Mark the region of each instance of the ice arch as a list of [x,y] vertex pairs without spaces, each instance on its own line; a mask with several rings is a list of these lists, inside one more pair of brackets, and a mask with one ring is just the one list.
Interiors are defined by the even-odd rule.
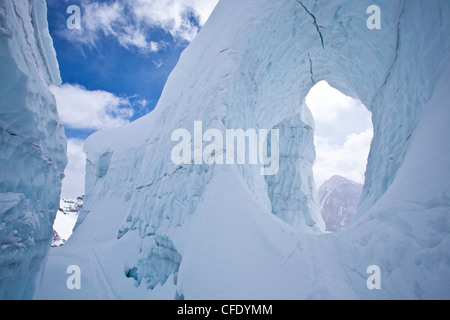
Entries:
[[[448,169],[449,140],[446,125],[449,115],[444,104],[449,76],[449,22],[445,19],[450,13],[449,1],[377,1],[382,11],[382,30],[368,30],[366,10],[372,1],[308,1],[231,0],[220,2],[202,31],[181,56],[179,63],[169,78],[156,111],[124,128],[99,132],[84,144],[87,153],[86,206],[81,224],[71,240],[47,265],[49,276],[67,256],[64,252],[77,252],[89,268],[90,255],[84,253],[87,245],[109,261],[108,255],[124,252],[115,262],[124,266],[105,271],[108,279],[122,279],[131,271],[140,284],[155,288],[155,278],[149,278],[148,261],[162,271],[156,278],[160,284],[174,276],[177,297],[196,298],[395,298],[448,297],[449,262],[448,217]],[[303,101],[313,85],[324,79],[341,92],[360,99],[372,112],[374,131],[359,219],[348,232],[326,236],[310,235],[320,223],[309,206],[302,207],[304,227],[300,233],[273,217],[272,210],[285,202],[291,203],[292,190],[303,190],[310,174],[305,164],[285,166],[279,175],[280,179],[267,184],[257,168],[248,166],[175,166],[170,160],[170,134],[177,128],[191,129],[195,121],[203,121],[204,128],[306,128],[310,114]],[[384,291],[367,291],[365,274],[367,267],[377,263],[385,272]],[[112,155],[107,174],[101,177],[95,174],[101,157],[107,153]],[[315,150],[307,139],[293,139],[302,143],[303,156]],[[426,133],[434,113],[440,115],[429,138]],[[280,194],[288,194],[285,199],[270,196],[270,186]],[[286,158],[296,155],[296,148],[286,148]],[[436,264],[429,264],[426,257],[431,254],[439,260]],[[290,130],[284,130],[282,141],[289,137]],[[87,286],[102,287],[94,281]],[[125,288],[119,280],[116,288]],[[433,146],[425,141],[433,138]]]

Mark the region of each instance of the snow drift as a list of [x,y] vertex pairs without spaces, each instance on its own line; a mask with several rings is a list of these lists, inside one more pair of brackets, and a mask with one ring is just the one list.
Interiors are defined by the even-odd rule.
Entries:
[[[184,52],[168,80],[156,110],[147,116],[125,127],[96,133],[84,144],[87,155],[86,198],[77,230],[63,248],[53,248],[36,298],[186,298],[282,299],[399,298],[403,299],[450,298],[450,216],[450,135],[447,126],[449,120],[450,50],[450,3],[446,1],[377,1],[382,13],[381,30],[371,30],[366,27],[367,8],[374,3],[364,0],[307,0],[301,1],[229,0],[220,2],[199,35]],[[343,232],[325,235],[312,173],[315,154],[313,140],[314,122],[304,100],[311,87],[322,79],[347,95],[359,98],[372,113],[374,132],[360,207],[352,224]],[[191,130],[195,121],[202,121],[204,127],[217,129],[280,128],[280,171],[273,177],[263,177],[256,166],[196,165],[174,165],[171,161],[171,133],[178,128]],[[71,264],[80,265],[82,289],[69,291],[65,286],[66,268]],[[381,268],[382,290],[368,290],[366,269],[376,264]]]
[[24,1],[2,0],[0,4],[0,166],[0,299],[32,298],[35,278],[48,251],[52,236],[52,224],[59,206],[59,198],[63,174],[66,163],[66,145],[64,131],[58,119],[55,100],[49,89],[49,84],[57,84],[61,82],[57,60],[52,41],[48,31],[46,2],[42,0]]

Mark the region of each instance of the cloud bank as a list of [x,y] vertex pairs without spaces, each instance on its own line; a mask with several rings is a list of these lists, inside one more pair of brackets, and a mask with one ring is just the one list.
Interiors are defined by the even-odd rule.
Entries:
[[51,86],[51,90],[56,99],[60,119],[66,128],[85,130],[98,130],[126,125],[134,114],[134,110],[131,105],[128,99],[118,97],[112,93],[100,90],[94,91],[90,91],[79,85],[65,84],[61,86]]

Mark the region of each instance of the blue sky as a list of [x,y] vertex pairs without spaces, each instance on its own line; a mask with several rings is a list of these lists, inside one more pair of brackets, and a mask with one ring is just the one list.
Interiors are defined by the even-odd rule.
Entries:
[[[68,141],[68,164],[63,182],[62,197],[74,198],[84,193],[85,156],[82,150],[84,140],[95,131],[124,125],[151,112],[155,107],[170,73],[175,66],[181,53],[196,36],[219,0],[47,0],[49,26],[56,50],[63,82],[62,86],[51,86],[56,99],[60,118],[65,128]],[[306,101],[312,112],[316,123],[315,141],[317,157],[314,170],[317,187],[333,175],[338,174],[358,182],[363,182],[368,153],[373,133],[369,112],[358,100],[347,97],[324,82],[320,82],[312,89]],[[81,30],[68,30],[67,21],[70,16],[66,11],[71,4],[81,8]]]
[[[78,85],[88,91],[102,91],[110,93],[123,100],[117,105],[118,111],[125,108],[125,112],[110,112],[111,115],[123,120],[117,124],[134,120],[150,112],[156,105],[168,76],[176,64],[181,53],[199,29],[201,21],[209,12],[205,9],[206,13],[199,13],[189,5],[196,5],[198,1],[186,1],[178,8],[165,7],[167,16],[157,18],[158,8],[153,8],[154,1],[99,0],[95,1],[75,0],[48,0],[48,17],[50,30],[58,58],[63,84]],[[85,124],[65,123],[67,137],[84,139],[99,128]],[[81,30],[68,30],[66,22],[71,15],[66,12],[69,5],[78,5],[81,10]],[[132,10],[138,10],[137,5],[148,10],[148,15],[155,15],[153,21],[142,17],[143,22],[139,22]],[[72,112],[62,106],[62,118],[72,118]],[[210,3],[209,9],[214,7],[215,0],[202,0]],[[162,3],[171,1],[157,0]],[[185,24],[177,27],[176,23]]]

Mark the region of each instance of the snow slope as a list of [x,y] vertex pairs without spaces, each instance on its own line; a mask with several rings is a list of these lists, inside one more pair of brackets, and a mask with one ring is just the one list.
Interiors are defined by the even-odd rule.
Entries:
[[[450,222],[449,218],[450,134],[446,126],[450,118],[448,91],[450,80],[449,1],[377,1],[382,13],[382,30],[368,30],[366,9],[374,3],[364,0],[282,0],[229,0],[220,2],[199,35],[184,52],[168,80],[156,110],[126,127],[97,132],[84,144],[87,156],[86,198],[77,229],[64,247],[52,249],[36,298],[183,298],[372,299],[389,298],[410,299],[450,297]],[[313,85],[322,80],[348,95],[359,98],[372,113],[374,132],[360,207],[352,224],[344,231],[324,235],[312,171],[315,155],[312,135],[314,127],[311,115],[303,100]],[[193,121],[203,121],[203,128],[232,129],[263,129],[280,128],[280,172],[272,177],[261,177],[258,166],[174,165],[170,159],[172,130],[183,128],[193,131]],[[82,290],[71,290],[65,288],[66,269],[69,264],[79,265],[82,271]],[[368,290],[366,270],[373,264],[381,268],[382,290]]]
[[66,145],[64,131],[58,119],[55,100],[49,89],[49,84],[57,84],[61,82],[56,56],[48,30],[46,0],[19,1],[4,0],[0,1],[0,299],[32,298],[35,279],[50,245],[52,234],[52,225],[58,209],[61,181],[66,163]]

